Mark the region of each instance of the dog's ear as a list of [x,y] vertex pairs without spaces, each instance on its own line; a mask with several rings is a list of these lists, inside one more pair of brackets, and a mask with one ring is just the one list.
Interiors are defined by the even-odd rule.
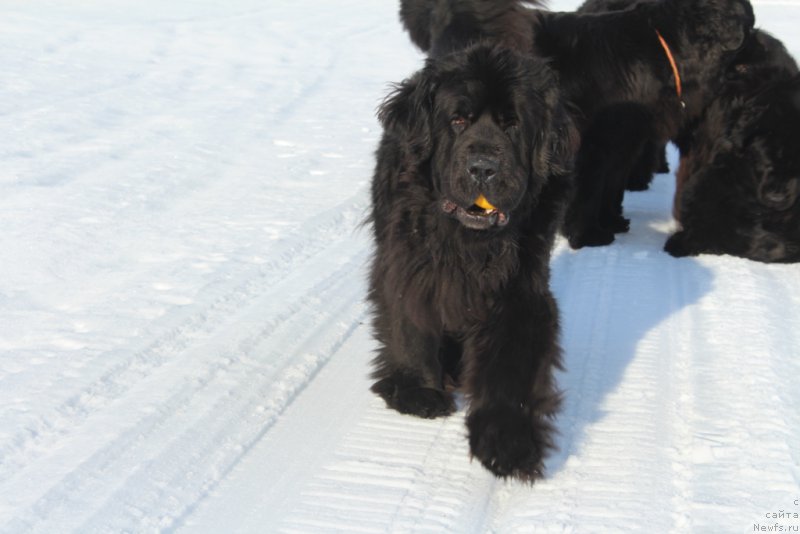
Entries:
[[[384,129],[384,143],[391,142],[396,144],[396,150],[403,152],[408,160],[408,164],[415,167],[429,158],[432,150],[432,115],[433,85],[430,79],[430,67],[426,67],[410,78],[395,86],[393,91],[387,96],[378,111],[378,117]],[[406,169],[407,172],[413,169]]]
[[[704,13],[709,17],[705,24],[700,23],[701,32],[710,32],[709,39],[718,42],[724,50],[731,51],[739,49],[744,44],[754,27],[755,18],[752,6],[748,0],[703,0],[697,2],[705,9]],[[694,20],[699,23],[698,19]]]
[[371,185],[372,203],[372,211],[369,217],[377,236],[383,233],[388,226],[387,217],[398,190],[426,178],[426,163],[430,158],[432,151],[431,133],[432,95],[431,85],[424,70],[396,86],[383,102],[378,111],[378,117],[383,128],[383,134],[376,155],[376,164]]

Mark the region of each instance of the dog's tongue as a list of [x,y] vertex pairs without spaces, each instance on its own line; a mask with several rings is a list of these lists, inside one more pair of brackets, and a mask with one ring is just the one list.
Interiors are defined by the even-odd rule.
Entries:
[[496,208],[487,200],[483,194],[480,194],[474,202],[474,204],[483,209],[487,211],[495,210]]

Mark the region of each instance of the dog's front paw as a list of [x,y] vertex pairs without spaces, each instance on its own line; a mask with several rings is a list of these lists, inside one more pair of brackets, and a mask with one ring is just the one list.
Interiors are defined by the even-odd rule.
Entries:
[[674,257],[684,257],[698,254],[690,245],[688,235],[683,231],[678,231],[669,237],[664,246],[665,251]]
[[412,384],[406,379],[398,379],[394,375],[380,380],[371,387],[372,391],[382,397],[385,401],[387,406],[399,412],[425,418],[433,418],[452,414],[455,410],[455,403],[451,394],[445,391]]
[[543,477],[544,469],[543,460],[549,450],[554,448],[551,436],[554,431],[547,420],[533,416],[526,409],[504,406],[489,408],[482,408],[469,415],[467,422],[471,454],[496,476],[504,478],[511,477],[530,482]]

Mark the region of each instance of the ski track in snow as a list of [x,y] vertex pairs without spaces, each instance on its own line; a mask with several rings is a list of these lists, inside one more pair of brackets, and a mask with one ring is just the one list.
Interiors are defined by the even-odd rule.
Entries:
[[[771,513],[800,513],[800,333],[800,272],[796,265],[762,265],[724,256],[674,260],[660,251],[671,228],[672,176],[658,176],[651,191],[625,198],[633,229],[611,247],[573,252],[560,240],[553,256],[553,288],[559,302],[566,370],[558,376],[566,401],[558,420],[560,450],[548,460],[548,477],[532,486],[496,479],[470,458],[464,428],[465,407],[447,419],[422,420],[388,411],[369,391],[369,362],[375,347],[370,332],[365,279],[371,247],[366,217],[373,154],[380,132],[373,111],[390,87],[422,64],[397,23],[397,3],[344,0],[334,9],[305,0],[113,4],[8,0],[0,27],[0,73],[6,84],[0,100],[0,192],[0,435],[0,532],[281,532],[285,533],[374,532],[752,532],[755,525],[792,527],[800,521]],[[780,37],[799,56],[800,1],[754,2],[759,25]],[[578,3],[564,0],[550,7],[569,10]]]

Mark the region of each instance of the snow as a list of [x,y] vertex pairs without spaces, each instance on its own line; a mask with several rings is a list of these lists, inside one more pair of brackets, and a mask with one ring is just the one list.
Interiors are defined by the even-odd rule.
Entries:
[[[558,422],[560,451],[548,460],[548,478],[532,486],[496,480],[468,455],[462,409],[449,419],[423,420],[396,414],[368,391],[369,360],[374,349],[365,297],[365,267],[372,245],[362,223],[379,129],[373,113],[390,86],[418,68],[422,60],[398,25],[396,1],[343,0],[332,6],[306,0],[104,1],[4,0],[0,28],[0,251],[0,532],[286,532],[753,532],[762,527],[798,528],[800,509],[800,265],[762,265],[728,256],[675,260],[660,251],[671,228],[672,177],[658,176],[652,190],[625,199],[633,230],[611,247],[573,252],[560,240],[554,255],[552,284],[562,312],[566,371],[558,376],[567,401]],[[800,1],[757,1],[757,20],[800,56]],[[570,9],[579,2],[552,1],[552,9]]]

